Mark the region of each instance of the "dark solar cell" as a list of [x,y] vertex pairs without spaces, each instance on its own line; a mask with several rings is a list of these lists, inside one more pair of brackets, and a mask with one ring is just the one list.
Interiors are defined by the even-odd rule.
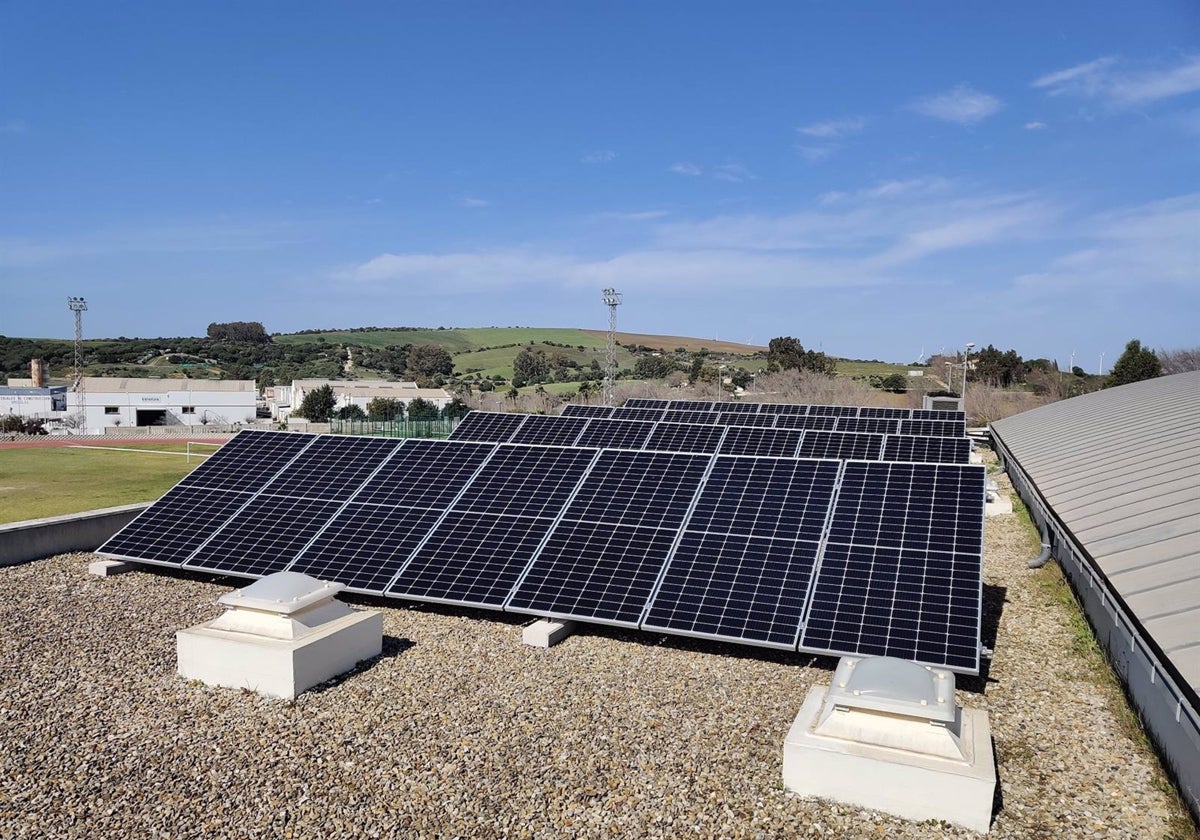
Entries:
[[688,532],[683,536],[651,604],[642,628],[790,649],[795,648],[811,573],[817,552],[817,543],[775,540],[737,535],[719,535]]
[[776,415],[764,414],[754,414],[743,412],[723,412],[718,412],[718,424],[730,426],[765,428],[774,427]]
[[656,450],[680,452],[713,453],[718,449],[725,430],[724,426],[710,426],[674,423],[659,423],[644,446],[645,450]]
[[714,410],[725,412],[731,412],[749,414],[757,414],[759,411],[759,404],[751,402],[731,402],[718,402]]
[[963,421],[965,425],[965,413],[957,410],[950,411],[925,409],[915,409],[912,413],[912,419],[917,420]]
[[719,404],[713,401],[687,400],[672,400],[668,407],[673,410],[683,410],[714,411]]
[[524,579],[514,592],[508,607],[516,611],[636,626],[676,536],[676,530],[563,520],[555,527],[546,544]]
[[562,416],[607,417],[611,414],[612,408],[605,406],[573,403],[569,403],[562,409]]
[[746,455],[795,456],[802,434],[800,430],[767,428],[730,427],[727,431],[720,447],[720,455]]
[[316,440],[318,436],[310,434],[257,431],[242,431],[213,454],[181,481],[179,485],[251,492],[257,491],[306,447]]
[[893,419],[910,419],[914,410],[906,408],[876,407],[865,406],[859,408],[858,416],[863,418],[872,417],[879,417]]
[[634,408],[663,409],[668,408],[670,400],[661,399],[635,398],[626,401],[623,407]]
[[266,575],[286,569],[300,551],[328,521],[340,506],[341,502],[290,497],[260,495],[254,498],[185,564],[186,568],[201,568],[235,575],[253,577]]
[[941,420],[901,420],[898,432],[900,434],[927,437],[962,437],[966,435],[965,421]]
[[968,438],[936,437],[930,438],[912,436],[890,435],[885,439],[883,460],[890,461],[933,462],[966,464],[970,462],[971,442]]
[[654,428],[654,423],[634,420],[593,419],[577,440],[575,445],[584,447],[640,449],[649,437]]
[[790,415],[804,415],[808,413],[808,406],[804,404],[761,403],[759,409],[759,414]]
[[450,439],[460,441],[507,442],[529,415],[493,412],[472,411],[463,418],[450,435]]
[[715,425],[720,423],[720,413],[697,410],[689,410],[673,409],[667,411],[662,419],[664,422],[706,425]]
[[251,498],[250,494],[185,486],[181,484],[171,490],[101,546],[98,553],[137,559],[143,561],[169,565],[180,565],[206,539],[218,530],[243,505]]
[[283,469],[261,491],[267,494],[297,496],[335,500],[344,500],[350,497],[383,462],[402,444],[401,440],[385,438],[369,438],[325,435],[320,437],[305,450],[303,458],[299,458]]
[[556,516],[596,455],[596,451],[591,449],[537,447],[510,444],[501,446],[453,505],[454,511],[527,516]]
[[663,418],[667,412],[665,409],[643,409],[628,407],[614,408],[610,416],[611,419],[617,419],[647,421],[657,421]]
[[899,421],[895,419],[875,417],[838,417],[835,430],[841,432],[874,433],[889,434],[897,431]]
[[858,416],[858,407],[851,406],[821,405],[810,405],[807,412],[809,415],[832,416]]
[[839,466],[837,462],[780,458],[722,457],[717,458],[687,524],[687,530],[820,541],[832,499]]
[[499,608],[502,604],[553,522],[552,518],[533,518],[502,515],[450,512],[434,531],[389,589],[388,594],[412,598]]
[[835,428],[838,418],[832,415],[776,415],[775,422],[775,428],[789,428],[803,430],[831,431]]
[[810,430],[805,432],[798,451],[799,457],[828,458],[843,460],[855,459],[868,460],[877,460],[881,452],[883,435],[877,434],[842,432],[831,432]]
[[441,515],[439,511],[417,508],[399,508],[393,506],[351,503],[334,517],[328,526],[300,556],[289,570],[305,573],[321,580],[339,582],[353,589],[381,594],[386,586]]
[[511,437],[509,442],[550,445],[571,445],[588,423],[588,418],[539,415],[531,415]]
[[634,452],[604,449],[574,498],[563,514],[563,518],[619,524],[672,528],[680,527],[710,460],[707,456],[657,452]]
[[446,507],[462,489],[496,447],[491,444],[416,440],[408,439],[404,444],[363,487],[355,498],[357,502],[441,509]]

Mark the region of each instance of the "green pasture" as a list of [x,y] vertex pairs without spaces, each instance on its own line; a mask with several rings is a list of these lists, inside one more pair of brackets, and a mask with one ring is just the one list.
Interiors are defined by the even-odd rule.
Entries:
[[212,453],[216,447],[194,447],[190,465],[186,463],[184,443],[143,445],[114,442],[111,450],[88,447],[36,447],[0,450],[0,524],[155,500],[204,459],[196,453]]
[[548,341],[575,346],[604,348],[605,340],[575,328],[486,327],[482,328],[465,328],[359,331],[334,331],[315,333],[276,335],[272,339],[279,344],[298,344],[315,342],[322,338],[331,343],[378,347],[409,344],[432,344],[443,348],[452,353],[461,353],[501,345],[519,343],[527,344]]
[[839,359],[836,363],[836,368],[838,375],[849,377],[886,376],[898,373],[907,376],[907,371],[916,368],[901,364],[881,362],[857,361]]
[[[483,376],[501,375],[509,379],[512,375],[514,358],[528,345],[496,348],[464,353],[454,356],[456,375],[465,375],[468,369],[482,369],[477,372]],[[560,352],[586,368],[594,359],[603,366],[605,362],[605,348],[585,347],[584,351],[573,345],[569,347],[548,346],[534,343],[532,349],[544,351],[548,359]],[[636,358],[622,347],[617,347],[618,367],[632,367]]]

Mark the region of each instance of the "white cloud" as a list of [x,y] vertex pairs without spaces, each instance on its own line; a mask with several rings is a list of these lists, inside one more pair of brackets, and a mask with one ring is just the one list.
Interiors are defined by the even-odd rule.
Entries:
[[604,220],[612,220],[628,222],[650,221],[659,219],[668,215],[668,212],[664,210],[652,210],[648,211],[636,211],[630,212],[608,211],[595,214],[592,218]]
[[490,206],[491,202],[487,199],[476,197],[463,197],[460,202],[461,206],[467,208],[481,208]]
[[607,163],[613,161],[618,156],[616,152],[612,150],[598,150],[585,155],[580,161],[586,164],[592,164]]
[[1047,123],[1040,121],[1032,121],[1025,123],[1024,128],[1032,131],[1047,129]]
[[948,190],[953,184],[949,179],[937,177],[900,180],[878,181],[874,186],[850,192],[842,191],[833,191],[822,194],[818,199],[821,204],[829,205],[850,201],[892,200],[902,197],[910,198],[916,195],[927,195]]
[[920,114],[965,126],[974,125],[993,115],[1003,107],[1001,100],[989,94],[977,90],[968,85],[962,84],[946,92],[918,100],[909,107]]
[[837,150],[838,146],[818,146],[798,144],[796,148],[798,153],[809,163],[817,163],[828,158]]
[[669,169],[673,173],[691,176],[697,176],[702,174],[703,170],[697,165],[687,162],[681,162],[672,165]]
[[822,139],[835,139],[845,137],[859,132],[866,126],[866,121],[860,117],[841,120],[829,120],[810,124],[797,129],[798,133],[810,137]]
[[1106,57],[1047,74],[1035,80],[1031,86],[1044,90],[1051,96],[1070,95],[1099,99],[1115,107],[1134,107],[1178,96],[1200,91],[1200,54],[1184,58],[1176,66],[1135,71],[1122,70],[1122,64],[1112,57]]
[[757,179],[757,176],[752,173],[744,166],[738,163],[729,163],[714,167],[713,173],[713,177],[717,179],[732,182],[740,182]]

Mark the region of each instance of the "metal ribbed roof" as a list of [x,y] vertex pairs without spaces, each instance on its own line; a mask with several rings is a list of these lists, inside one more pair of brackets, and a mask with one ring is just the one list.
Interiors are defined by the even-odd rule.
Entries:
[[1050,404],[991,424],[993,429],[1062,523],[1070,530],[1141,624],[1193,689],[1200,689],[1200,372],[1189,372],[1131,384]]

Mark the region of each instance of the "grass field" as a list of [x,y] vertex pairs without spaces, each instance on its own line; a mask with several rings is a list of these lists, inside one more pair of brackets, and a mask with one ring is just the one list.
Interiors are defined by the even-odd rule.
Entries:
[[[153,500],[162,495],[202,460],[193,454],[190,465],[182,455],[153,454],[164,452],[184,453],[186,444],[126,445],[127,451],[78,447],[36,447],[0,450],[0,524]],[[204,446],[200,452],[216,451]]]
[[[618,332],[616,338],[619,343],[627,345],[640,345],[669,352],[681,347],[690,353],[706,349],[712,353],[731,355],[752,355],[758,352],[766,352],[766,347],[719,340],[677,336],[650,334],[638,334]],[[579,332],[594,338],[603,344],[606,340],[606,332],[597,330],[580,330]]]
[[884,377],[896,373],[907,375],[907,370],[914,369],[906,365],[890,363],[844,360],[837,360],[837,373],[842,376],[852,377],[861,376],[879,376]]
[[598,338],[582,330],[570,328],[485,327],[479,328],[417,329],[413,330],[348,331],[279,335],[273,337],[275,342],[281,344],[296,344],[314,342],[323,337],[327,342],[374,347],[409,344],[432,344],[443,348],[452,353],[459,353],[514,343],[539,343],[545,341],[578,346],[603,348],[606,344],[603,334]]

